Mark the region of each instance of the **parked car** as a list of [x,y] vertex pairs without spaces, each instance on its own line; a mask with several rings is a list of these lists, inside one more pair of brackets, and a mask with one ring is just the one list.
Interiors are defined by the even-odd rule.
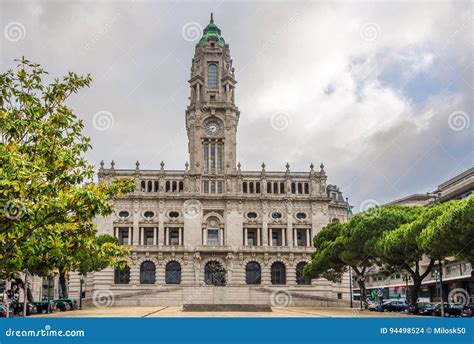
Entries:
[[[13,309],[13,314],[17,315],[23,315],[24,305],[21,301],[20,303],[13,303],[9,306]],[[26,311],[26,315],[29,315],[37,313],[36,307],[32,304],[31,303],[27,303]]]
[[464,316],[469,317],[474,317],[474,303],[469,303],[469,304],[464,306]]
[[375,302],[369,302],[368,306],[367,307],[368,310],[371,311],[379,311],[380,304]]
[[55,304],[57,309],[59,309],[61,311],[66,311],[71,310],[71,307],[69,303],[65,301],[61,300],[53,300],[53,301]]
[[[0,318],[5,317],[7,317],[7,307],[6,305],[0,305]],[[10,318],[13,314],[13,310],[10,306],[9,309],[9,313],[8,311],[9,315],[8,315]]]
[[78,308],[77,301],[73,298],[63,298],[54,300],[55,302],[60,301],[65,302],[69,304],[71,310],[76,309]]
[[435,303],[425,302],[419,302],[414,306],[410,306],[408,307],[408,311],[413,314],[424,315],[431,315],[431,316],[435,315],[435,309],[436,305]]
[[[445,317],[456,316],[463,316],[464,312],[464,306],[461,304],[444,303],[444,315]],[[441,304],[436,304],[435,311],[435,315],[440,316],[441,316]]]
[[[41,314],[51,313],[57,309],[56,303],[53,301],[39,301],[32,303],[36,306],[37,312],[38,313],[43,313]],[[49,303],[49,307],[48,309],[48,305]]]
[[399,312],[400,312],[404,311],[408,309],[408,306],[406,302],[402,301],[390,300],[391,301],[386,301],[379,306],[377,310],[380,311]]

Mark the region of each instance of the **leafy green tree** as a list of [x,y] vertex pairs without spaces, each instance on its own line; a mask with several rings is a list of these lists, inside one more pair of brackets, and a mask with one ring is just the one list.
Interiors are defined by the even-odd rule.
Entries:
[[441,204],[443,211],[437,218],[430,222],[420,235],[419,240],[419,244],[425,251],[430,256],[438,260],[442,260],[449,257],[452,257],[459,260],[466,260],[474,264],[474,194],[464,200],[454,200]]
[[392,205],[388,205],[373,208],[352,217],[350,221],[344,224],[331,223],[320,231],[313,240],[316,250],[309,265],[304,270],[308,277],[314,278],[323,277],[335,282],[339,281],[347,266],[353,270],[361,292],[361,301],[367,306],[365,280],[368,269],[375,265],[381,266],[382,262],[375,249],[375,245],[385,231],[391,231],[397,228],[402,224],[411,222],[421,210],[414,208]]
[[94,169],[83,156],[91,147],[89,139],[82,134],[84,125],[67,105],[68,98],[91,83],[90,76],[82,77],[70,72],[63,80],[56,79],[48,85],[43,80],[47,73],[38,65],[23,58],[18,64],[16,72],[10,70],[0,75],[0,273],[1,277],[13,278],[18,271],[30,269],[32,273],[43,275],[61,266],[76,267],[80,256],[68,253],[88,246],[96,231],[92,223],[93,217],[110,215],[113,210],[113,199],[133,190],[133,181],[117,179],[108,184],[93,183]]

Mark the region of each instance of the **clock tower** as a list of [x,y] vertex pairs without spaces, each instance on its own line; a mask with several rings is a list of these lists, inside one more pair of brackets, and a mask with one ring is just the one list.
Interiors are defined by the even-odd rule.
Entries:
[[203,35],[196,45],[191,69],[190,86],[190,103],[186,111],[186,127],[188,139],[188,147],[190,158],[190,173],[203,175],[216,176],[236,173],[236,133],[240,113],[235,105],[235,87],[236,83],[229,46],[221,35],[221,30],[214,24],[212,12],[210,22],[203,31]]

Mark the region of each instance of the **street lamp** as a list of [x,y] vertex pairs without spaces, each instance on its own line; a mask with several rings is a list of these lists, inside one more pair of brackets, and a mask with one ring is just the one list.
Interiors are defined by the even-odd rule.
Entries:
[[352,270],[350,266],[349,269],[349,274],[350,290],[350,308],[353,308],[353,295],[352,278]]
[[82,309],[82,302],[83,290],[82,292],[84,280],[84,275],[81,274],[80,277],[80,296],[79,309]]

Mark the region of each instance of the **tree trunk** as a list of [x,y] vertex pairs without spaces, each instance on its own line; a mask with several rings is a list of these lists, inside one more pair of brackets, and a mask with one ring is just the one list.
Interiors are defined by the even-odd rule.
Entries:
[[66,273],[64,272],[60,272],[59,278],[59,282],[61,287],[62,298],[67,298],[68,296],[67,284],[66,279]]
[[414,279],[412,275],[413,281],[413,286],[411,291],[410,292],[410,304],[411,306],[415,306],[417,302],[420,289],[421,289],[422,279],[415,277]]
[[358,283],[360,290],[360,296],[363,307],[365,310],[368,306],[366,291],[365,280],[361,279],[363,278],[358,278]]

